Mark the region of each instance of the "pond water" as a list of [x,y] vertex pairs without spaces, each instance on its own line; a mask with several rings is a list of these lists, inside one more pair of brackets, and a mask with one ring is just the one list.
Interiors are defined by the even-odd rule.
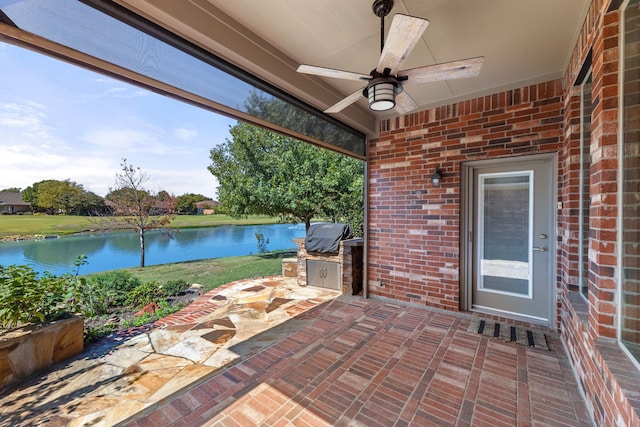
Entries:
[[[292,239],[305,237],[304,224],[274,224],[253,226],[224,226],[175,230],[173,238],[158,230],[153,230],[146,233],[145,244],[145,262],[146,266],[193,260],[247,255],[258,253],[256,233],[262,233],[268,241],[267,251],[296,249]],[[28,265],[38,272],[48,271],[57,275],[71,272],[73,263],[78,256],[83,254],[87,256],[88,264],[81,267],[80,274],[85,274],[115,269],[139,266],[140,251],[138,234],[133,232],[111,232],[62,237],[57,239],[0,243],[0,265]]]

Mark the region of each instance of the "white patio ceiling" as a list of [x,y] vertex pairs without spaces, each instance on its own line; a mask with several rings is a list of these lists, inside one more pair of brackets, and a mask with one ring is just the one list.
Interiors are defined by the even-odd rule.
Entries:
[[[322,110],[365,85],[359,82],[316,77],[296,73],[299,64],[309,64],[368,74],[376,66],[380,51],[380,19],[372,13],[372,0],[116,0],[116,2],[191,41]],[[396,12],[428,19],[431,23],[404,65],[405,69],[484,55],[485,61],[479,77],[413,85],[405,89],[419,106],[419,110],[562,77],[565,71],[590,3],[585,0],[395,0],[395,6],[386,20],[387,31]],[[393,115],[393,111],[382,114],[369,111],[363,98],[336,116],[341,120],[371,135],[376,119]]]

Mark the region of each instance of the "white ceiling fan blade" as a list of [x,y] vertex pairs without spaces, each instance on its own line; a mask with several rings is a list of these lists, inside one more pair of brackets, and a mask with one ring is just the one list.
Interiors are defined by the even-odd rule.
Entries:
[[372,78],[370,75],[328,68],[314,66],[308,65],[300,65],[297,70],[297,72],[301,73],[333,78],[352,80],[369,80]]
[[396,109],[398,113],[403,114],[407,113],[414,110],[418,107],[415,101],[404,91],[403,91],[395,97],[396,102]]
[[383,73],[387,67],[391,70],[390,74],[395,75],[407,58],[424,32],[430,22],[424,19],[400,14],[396,14],[393,19],[391,27],[376,69],[379,73]]
[[323,112],[327,113],[337,113],[364,97],[363,94],[362,89],[358,90],[347,97],[330,107]]
[[473,77],[478,76],[484,60],[483,56],[474,58],[427,66],[406,70],[398,72],[398,77],[408,77],[407,80],[402,81],[403,86],[414,84]]

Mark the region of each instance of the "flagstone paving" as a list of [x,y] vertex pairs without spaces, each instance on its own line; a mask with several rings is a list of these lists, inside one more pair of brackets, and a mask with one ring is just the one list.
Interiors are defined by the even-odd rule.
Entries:
[[293,317],[339,295],[333,291],[298,286],[296,279],[276,277],[238,281],[222,286],[202,296],[180,312],[161,320],[151,327],[140,328],[127,335],[115,336],[87,349],[83,354],[71,360],[53,367],[51,371],[34,378],[6,395],[0,397],[0,426],[38,425],[57,426],[112,426],[169,397],[187,386],[195,384],[210,376],[222,367],[232,364],[271,345],[291,333],[293,329],[305,326],[311,320],[290,322]]

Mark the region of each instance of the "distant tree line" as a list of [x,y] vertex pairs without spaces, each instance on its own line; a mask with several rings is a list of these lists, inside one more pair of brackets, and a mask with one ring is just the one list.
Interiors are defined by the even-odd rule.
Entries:
[[[119,200],[118,192],[123,192],[121,188],[109,192],[104,198],[86,189],[82,185],[68,179],[64,180],[55,180],[51,179],[37,182],[22,190],[18,188],[8,188],[1,191],[20,193],[24,201],[30,203],[33,211],[39,213],[87,216],[101,216],[114,214],[112,200]],[[156,194],[152,194],[145,190],[141,190],[146,193],[145,197],[149,200],[153,200],[157,206],[158,214],[163,212],[163,206],[170,197],[175,205],[174,213],[188,215],[197,213],[196,203],[210,199],[200,194],[189,193],[175,197],[171,196],[165,191],[160,191]]]

